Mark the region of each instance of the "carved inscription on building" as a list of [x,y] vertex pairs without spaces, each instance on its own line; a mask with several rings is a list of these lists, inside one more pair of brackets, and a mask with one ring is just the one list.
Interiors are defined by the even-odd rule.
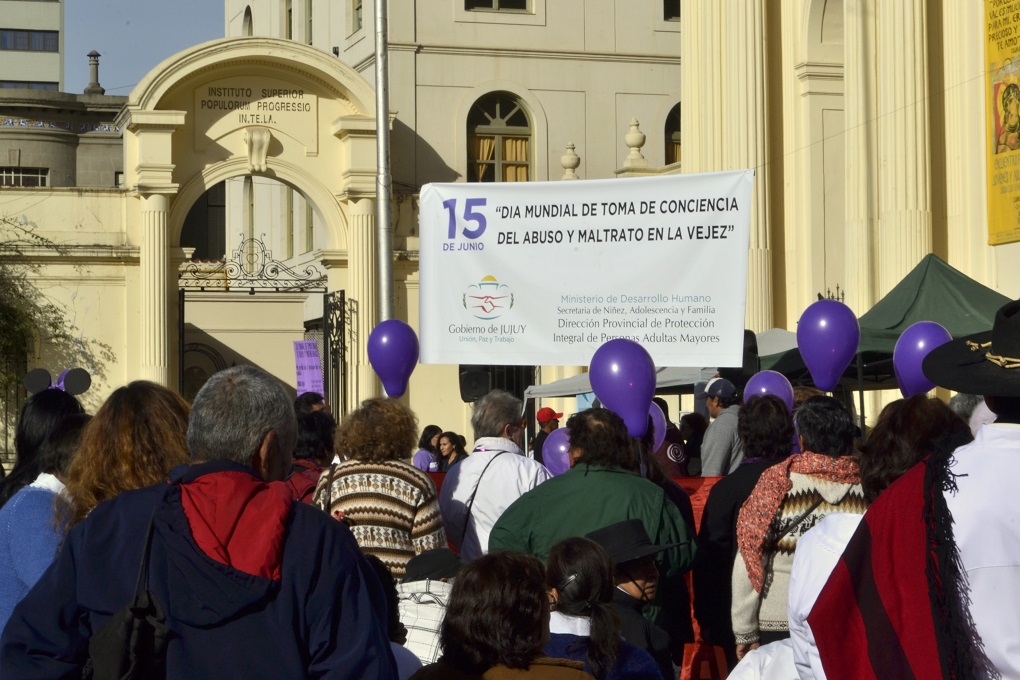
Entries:
[[196,122],[196,147],[203,148],[236,130],[253,125],[265,126],[301,142],[309,153],[314,153],[317,143],[318,97],[304,88],[287,84],[274,79],[251,77],[220,80],[197,88],[194,92],[194,107]]

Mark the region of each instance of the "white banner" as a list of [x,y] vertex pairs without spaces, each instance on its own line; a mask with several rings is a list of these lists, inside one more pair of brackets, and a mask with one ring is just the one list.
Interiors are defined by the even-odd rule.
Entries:
[[694,175],[672,175],[643,178],[557,182],[429,184],[422,188],[420,208],[420,339],[422,363],[536,365],[587,365],[598,346],[613,338],[627,337],[645,346],[658,366],[738,366],[742,365],[752,170]]

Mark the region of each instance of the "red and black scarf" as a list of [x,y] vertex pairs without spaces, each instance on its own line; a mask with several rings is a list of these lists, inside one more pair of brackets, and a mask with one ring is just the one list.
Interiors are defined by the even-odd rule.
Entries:
[[956,442],[946,442],[885,490],[871,506],[819,596],[808,619],[818,647],[820,658],[828,676],[855,679],[929,679],[966,680],[980,676],[979,669],[986,664],[967,606],[961,564],[952,531],[952,519],[944,494],[957,489],[949,465]]

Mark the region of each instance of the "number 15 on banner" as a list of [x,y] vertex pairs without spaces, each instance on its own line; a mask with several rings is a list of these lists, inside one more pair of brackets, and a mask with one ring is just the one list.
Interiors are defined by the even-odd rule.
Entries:
[[[468,239],[477,239],[484,233],[487,223],[485,215],[475,209],[486,205],[487,198],[468,198],[464,200],[462,222],[474,222],[477,226],[472,228],[465,226],[460,233]],[[448,210],[448,239],[456,239],[457,222],[456,213],[458,199],[452,198],[442,202],[442,206]]]

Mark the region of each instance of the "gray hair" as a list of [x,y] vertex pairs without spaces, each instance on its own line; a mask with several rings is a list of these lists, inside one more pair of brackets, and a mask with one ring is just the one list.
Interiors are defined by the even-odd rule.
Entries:
[[291,398],[280,381],[263,370],[252,365],[242,365],[223,370],[211,376],[195,397],[190,414],[187,435],[187,444],[193,461],[208,461],[226,459],[249,466],[264,437],[271,431],[275,431],[283,454],[289,458],[295,445],[297,425]]
[[983,396],[963,393],[959,393],[951,397],[948,403],[949,408],[952,410],[964,420],[969,421],[976,407],[984,400]]
[[501,437],[506,424],[520,424],[524,408],[523,402],[506,391],[497,389],[490,392],[475,403],[471,419],[476,440],[483,437]]

